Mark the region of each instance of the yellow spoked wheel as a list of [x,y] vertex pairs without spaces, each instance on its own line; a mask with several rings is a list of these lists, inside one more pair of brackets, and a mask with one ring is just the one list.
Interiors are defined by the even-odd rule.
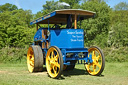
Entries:
[[27,55],[27,64],[29,72],[33,72],[34,66],[34,53],[32,47],[29,47]]
[[36,45],[34,46],[30,46],[27,53],[27,64],[29,72],[38,72],[43,70],[43,57],[42,48],[41,50],[40,46]]
[[105,66],[105,58],[102,51],[101,52],[100,48],[93,46],[94,47],[90,47],[88,50],[88,58],[91,54],[92,56],[92,58],[93,62],[91,63],[85,64],[86,69],[89,74],[96,76],[100,75],[103,71]]
[[62,54],[59,48],[55,46],[53,46],[49,48],[47,53],[46,60],[46,65],[47,71],[50,77],[55,78],[59,78],[60,77],[63,70],[63,61]]

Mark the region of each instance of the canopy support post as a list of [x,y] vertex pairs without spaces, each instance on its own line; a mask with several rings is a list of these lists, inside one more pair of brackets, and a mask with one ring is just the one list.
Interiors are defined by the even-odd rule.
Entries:
[[38,24],[36,24],[36,32],[38,29]]
[[49,19],[48,21],[48,32],[49,30]]
[[75,14],[74,23],[75,29],[77,29],[77,14]]

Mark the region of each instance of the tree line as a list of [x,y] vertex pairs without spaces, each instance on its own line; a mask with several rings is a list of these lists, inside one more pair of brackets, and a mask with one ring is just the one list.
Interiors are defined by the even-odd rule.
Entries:
[[[80,9],[92,11],[96,12],[96,14],[95,18],[91,18],[86,20],[83,20],[81,24],[81,28],[85,30],[86,32],[85,46],[88,47],[94,45],[96,45],[102,48],[106,48],[107,47],[112,48],[116,48],[127,47],[128,45],[128,3],[124,2],[121,2],[113,7],[115,8],[110,8],[106,2],[105,0],[61,0],[57,1],[51,0],[53,1],[46,1],[46,4],[42,5],[42,10],[41,10],[35,14],[34,13],[33,15],[31,10],[28,10],[18,9],[16,5],[11,4],[7,3],[3,5],[0,5],[0,53],[3,53],[3,48],[16,48],[23,49],[28,47],[33,41],[33,37],[36,31],[35,26],[35,25],[30,26],[30,21],[31,21],[42,16],[54,11],[54,10],[65,9]],[[67,3],[71,6],[59,5],[61,4],[58,4],[63,2]],[[80,23],[78,21],[78,27],[80,27]]]

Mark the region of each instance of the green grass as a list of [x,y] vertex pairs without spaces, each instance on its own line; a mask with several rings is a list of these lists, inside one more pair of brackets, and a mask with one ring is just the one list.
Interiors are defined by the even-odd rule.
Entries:
[[25,64],[0,64],[0,85],[128,85],[128,62],[123,62],[125,63],[106,63],[105,69],[101,76],[94,76],[88,75],[84,68],[83,64],[77,64],[75,69],[72,71],[65,71],[60,79],[53,79],[47,76],[46,68],[44,72],[36,73],[29,73],[27,69],[27,65]]

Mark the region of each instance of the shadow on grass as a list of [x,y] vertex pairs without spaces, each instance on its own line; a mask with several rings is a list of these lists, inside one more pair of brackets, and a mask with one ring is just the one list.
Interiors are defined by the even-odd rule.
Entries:
[[[80,75],[88,75],[93,76],[89,74],[88,73],[85,69],[80,69],[74,68],[73,70],[65,71],[63,71],[62,75],[64,75],[57,79],[60,80],[64,80],[66,76],[67,77],[68,77]],[[46,67],[43,67],[43,72],[47,72]],[[97,77],[103,77],[105,76],[101,74],[100,76],[94,76]]]
[[104,77],[104,75],[100,74],[102,75],[96,76],[99,77]]
[[[64,78],[65,77],[71,77],[71,76],[84,75],[88,75],[93,76],[89,74],[88,73],[86,70],[82,69],[76,69],[75,67],[75,69],[68,71],[63,71],[63,74],[62,75],[65,76],[63,77],[62,76],[61,76],[60,80],[66,79]],[[104,75],[99,75],[101,76],[94,76],[97,77],[104,77]]]
[[75,75],[88,75],[88,74],[86,70],[78,69],[75,68],[75,69],[68,71],[63,71],[63,75],[66,77],[69,77]]

